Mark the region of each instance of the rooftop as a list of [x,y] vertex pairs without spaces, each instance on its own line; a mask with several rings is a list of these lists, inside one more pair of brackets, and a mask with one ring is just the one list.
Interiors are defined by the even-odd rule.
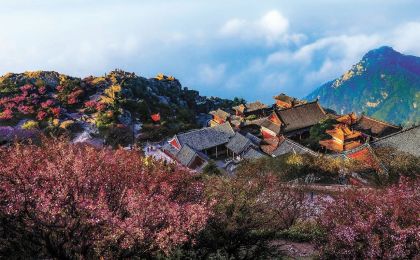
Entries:
[[260,125],[263,127],[264,127],[272,131],[277,134],[279,134],[281,131],[281,125],[275,123],[271,121],[267,118],[265,118]]
[[248,103],[244,105],[245,104],[243,104],[233,107],[233,109],[238,110],[242,112],[250,112],[262,109],[268,108],[268,106],[259,101],[255,101],[257,102]]
[[236,154],[240,154],[242,153],[251,146],[253,145],[253,144],[252,140],[243,135],[238,132],[235,133],[235,134],[230,140],[226,146],[227,148]]
[[218,109],[214,111],[211,111],[208,113],[214,116],[216,116],[223,119],[223,120],[227,120],[225,119],[229,118],[230,114],[227,112],[219,108],[220,109]]
[[177,140],[180,142],[181,146],[188,145],[195,150],[201,151],[209,148],[224,144],[229,142],[229,139],[235,135],[234,131],[230,124],[228,122],[221,124],[214,127],[208,127],[194,130],[176,135]]
[[402,128],[398,126],[369,117],[363,114],[360,118],[353,126],[356,129],[372,136],[380,138],[396,132],[400,131]]
[[246,159],[250,160],[251,159],[258,159],[266,156],[265,154],[254,148],[253,147],[249,147],[249,149],[244,153],[243,158]]
[[272,152],[272,156],[278,156],[289,153],[306,154],[310,154],[315,156],[318,154],[317,153],[306,147],[290,139],[283,137],[279,139],[279,142],[278,147]]
[[319,104],[318,101],[308,103],[299,105],[286,109],[280,110],[276,110],[276,112],[284,124],[283,128],[283,132],[287,133],[292,131],[309,127],[314,125],[318,123],[318,122],[326,117],[326,113]]
[[197,155],[196,151],[195,151],[190,147],[188,145],[184,145],[179,152],[175,155],[177,159],[181,164],[188,167],[191,162]]
[[385,137],[375,140],[370,144],[374,147],[392,147],[400,151],[406,152],[412,154],[416,156],[420,156],[420,126],[414,126],[389,135]]

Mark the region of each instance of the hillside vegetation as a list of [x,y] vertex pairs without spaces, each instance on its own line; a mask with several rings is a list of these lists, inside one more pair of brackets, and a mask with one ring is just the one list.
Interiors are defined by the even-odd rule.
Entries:
[[[205,115],[211,110],[220,107],[230,107],[233,101],[200,96],[198,91],[191,90],[182,86],[178,80],[173,77],[160,74],[154,78],[148,79],[120,70],[115,70],[101,77],[90,76],[83,79],[69,76],[54,72],[43,71],[19,73],[19,74],[10,73],[0,77],[0,126],[22,126],[26,129],[39,129],[54,134],[66,132],[74,136],[84,131],[101,138],[109,139],[113,136],[120,136],[119,140],[107,140],[124,145],[132,141],[132,136],[139,133],[138,128],[142,127],[142,138],[149,140],[155,140],[185,130],[198,127],[200,122],[205,121]],[[156,122],[152,120],[152,115],[159,115],[160,119]]]
[[401,124],[407,126],[420,123],[420,58],[414,56],[404,55],[396,51],[389,47],[382,47],[377,49],[370,51],[363,57],[361,61],[354,65],[340,77],[324,84],[307,96],[307,100],[318,98],[323,106],[330,108],[339,113],[348,113],[354,111],[360,113],[365,113],[379,119],[396,124]]

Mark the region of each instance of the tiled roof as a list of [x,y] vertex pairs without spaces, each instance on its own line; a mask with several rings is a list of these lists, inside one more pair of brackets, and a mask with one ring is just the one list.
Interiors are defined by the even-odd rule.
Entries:
[[268,106],[264,104],[259,101],[255,101],[257,102],[250,103],[244,104],[246,105],[241,105],[233,107],[233,109],[238,110],[242,112],[250,112],[262,109],[268,108]]
[[282,137],[278,146],[272,153],[273,156],[279,156],[288,153],[306,154],[310,154],[315,156],[318,154],[317,153],[306,147],[302,145],[287,138]]
[[214,111],[209,112],[209,114],[216,116],[225,120],[228,118],[229,118],[230,114],[219,108],[220,109],[218,109]]
[[177,153],[180,151],[178,150],[172,146],[172,145],[167,142],[163,145],[162,149],[168,152],[175,158]]
[[252,141],[255,145],[259,146],[261,142],[261,139],[254,135],[250,133],[246,133],[245,136]]
[[263,142],[260,147],[261,147],[261,151],[262,150],[266,153],[271,155],[277,148],[279,143],[279,137],[275,136],[277,137],[267,138],[266,137],[263,141]]
[[370,144],[366,143],[351,150],[345,151],[342,153],[345,157],[353,159],[363,163],[366,165],[378,170],[386,170],[384,167],[377,158],[372,150]]
[[192,148],[187,145],[184,145],[181,149],[176,155],[177,160],[183,165],[185,166],[189,166],[190,162],[197,156],[197,154]]
[[266,128],[272,131],[277,134],[279,134],[281,131],[281,125],[276,124],[269,120],[270,119],[265,118],[265,119],[261,124],[261,126]]
[[248,160],[252,159],[256,159],[261,158],[266,156],[265,154],[259,151],[252,147],[250,147],[245,153],[243,156],[244,159],[248,159]]
[[400,151],[410,153],[416,156],[420,156],[420,126],[416,126],[414,127],[408,128],[396,133],[387,136],[374,141],[370,144],[374,147],[392,147]]
[[274,99],[279,100],[280,100],[287,103],[292,104],[292,103],[295,99],[295,98],[285,95],[287,94],[282,93],[276,96],[274,96]]
[[200,129],[190,131],[185,133],[177,134],[176,136],[179,141],[181,146],[188,145],[192,148],[199,151],[227,143],[229,142],[229,139],[235,135],[235,133],[230,124],[227,122],[214,127],[208,127]]
[[253,144],[251,140],[243,135],[237,132],[235,134],[230,140],[226,146],[227,148],[236,154],[240,154]]
[[295,106],[291,108],[276,111],[281,120],[285,125],[283,128],[283,132],[287,133],[288,132],[309,127],[314,125],[318,123],[318,122],[326,117],[326,114],[319,104],[317,100],[313,102]]
[[370,117],[363,115],[361,117],[353,126],[356,129],[370,135],[374,137],[383,137],[390,134],[397,132],[401,130],[401,127],[390,124]]

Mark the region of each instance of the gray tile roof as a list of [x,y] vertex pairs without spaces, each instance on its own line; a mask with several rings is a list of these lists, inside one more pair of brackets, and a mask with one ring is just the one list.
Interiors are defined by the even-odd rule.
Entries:
[[195,150],[201,151],[209,148],[224,144],[229,142],[229,139],[235,135],[234,131],[230,124],[227,122],[214,127],[208,127],[194,130],[176,135],[177,139],[180,141],[181,146],[188,145]]
[[243,158],[246,159],[258,159],[264,157],[268,156],[267,155],[252,147],[251,147],[244,153]]
[[276,111],[281,120],[285,124],[283,127],[283,132],[286,133],[292,131],[309,127],[314,125],[318,123],[322,119],[326,118],[326,114],[317,101],[299,105],[290,108]]
[[374,137],[383,137],[393,133],[399,132],[402,128],[398,126],[393,125],[389,123],[378,120],[364,115],[362,115],[358,121],[353,125],[353,128],[360,131],[370,135]]
[[245,136],[246,137],[252,141],[255,145],[259,146],[261,142],[261,139],[254,135],[250,133],[246,133]]
[[414,127],[408,128],[396,133],[387,136],[371,142],[372,147],[392,147],[400,151],[406,152],[412,154],[416,156],[420,156],[420,126],[416,126]]
[[306,147],[302,145],[287,138],[284,138],[284,139],[273,152],[272,155],[276,157],[284,154],[289,153],[306,154],[304,153],[310,154],[315,156],[318,154],[317,153]]
[[176,155],[177,160],[183,165],[188,167],[192,160],[198,155],[192,148],[187,145],[184,145],[181,149]]
[[244,152],[246,149],[252,145],[253,145],[253,142],[248,138],[238,132],[235,133],[235,134],[230,140],[226,146],[227,148],[236,154],[240,154]]

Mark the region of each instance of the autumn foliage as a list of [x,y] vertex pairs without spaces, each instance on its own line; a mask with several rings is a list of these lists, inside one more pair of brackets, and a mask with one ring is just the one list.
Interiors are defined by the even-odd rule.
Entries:
[[70,259],[77,258],[96,258],[103,257],[107,259],[140,257],[147,258],[168,254],[174,249],[193,239],[196,234],[205,227],[210,212],[203,196],[203,183],[197,180],[191,173],[140,157],[138,153],[121,150],[99,150],[83,145],[73,145],[63,142],[45,141],[42,145],[16,145],[0,148],[0,255],[5,257]]

